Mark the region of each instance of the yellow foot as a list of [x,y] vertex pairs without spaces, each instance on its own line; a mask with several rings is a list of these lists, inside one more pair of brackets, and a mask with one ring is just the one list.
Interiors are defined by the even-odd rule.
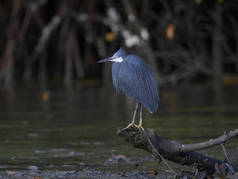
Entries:
[[134,126],[135,127],[143,131],[144,133],[144,127],[143,129],[142,124],[136,125],[138,124],[131,123],[124,129],[127,129]]
[[139,128],[143,131],[144,131],[144,129],[142,125],[142,118],[140,118],[140,121],[138,127]]
[[133,126],[138,126],[136,124],[132,123],[131,123],[124,129],[126,129]]
[[140,130],[141,129],[144,133],[144,129],[141,123],[137,126]]

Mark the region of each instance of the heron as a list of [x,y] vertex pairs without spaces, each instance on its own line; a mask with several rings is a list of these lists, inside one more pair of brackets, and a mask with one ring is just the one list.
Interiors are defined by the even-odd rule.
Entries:
[[[157,112],[159,105],[160,101],[159,92],[159,87],[150,67],[143,59],[138,56],[131,54],[129,54],[121,48],[114,53],[112,57],[106,58],[102,60],[98,61],[98,63],[106,62],[111,61],[112,63],[112,75],[113,85],[116,91],[116,93],[120,92],[120,91],[124,93],[128,96],[135,100],[136,104],[131,123],[127,127],[134,125],[142,128],[143,116],[143,106],[151,113]],[[137,125],[135,123],[138,107],[140,107],[140,115],[139,124]]]

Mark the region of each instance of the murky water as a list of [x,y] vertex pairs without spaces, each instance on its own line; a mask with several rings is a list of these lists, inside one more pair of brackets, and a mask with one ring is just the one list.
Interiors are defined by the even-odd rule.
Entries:
[[[152,159],[149,154],[141,150],[135,149],[118,138],[116,131],[118,127],[123,127],[127,125],[131,119],[134,108],[134,102],[123,95],[115,95],[114,90],[109,87],[105,87],[99,82],[91,83],[77,83],[68,88],[56,84],[42,85],[36,84],[17,86],[11,89],[1,88],[0,91],[0,170],[7,170],[28,169],[67,170],[79,170],[89,167],[96,170],[102,170],[118,172],[132,170],[136,168],[140,170],[151,170],[157,168],[157,162]],[[172,139],[176,139],[185,143],[197,142],[221,135],[225,132],[238,127],[238,86],[223,86],[218,90],[209,85],[201,86],[182,86],[175,89],[161,89],[161,104],[159,112],[151,115],[144,109],[144,127],[153,128],[157,131],[159,135]],[[135,162],[127,165],[123,164],[114,164],[112,156],[120,154],[131,160],[135,157]],[[203,151],[205,153],[223,159],[224,157],[222,151],[219,147]],[[228,148],[230,152],[237,147],[238,142],[237,138],[228,143]],[[142,163],[139,161],[147,161]]]

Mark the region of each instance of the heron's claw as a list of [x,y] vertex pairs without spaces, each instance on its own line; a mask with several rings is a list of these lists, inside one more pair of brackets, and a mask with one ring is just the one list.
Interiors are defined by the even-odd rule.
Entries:
[[133,126],[138,126],[136,124],[132,123],[131,123],[126,127],[124,128],[126,129]]
[[141,122],[139,125],[135,125],[144,132],[144,129]]
[[136,125],[138,124],[131,123],[126,127],[124,128],[127,129],[131,127],[135,127],[144,132],[144,128],[143,128],[142,124]]

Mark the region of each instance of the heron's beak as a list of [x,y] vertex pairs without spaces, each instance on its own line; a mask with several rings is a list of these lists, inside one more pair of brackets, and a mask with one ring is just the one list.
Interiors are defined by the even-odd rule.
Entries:
[[103,59],[97,62],[97,63],[101,63],[109,61],[113,61],[115,59],[119,57],[109,57],[104,59]]

